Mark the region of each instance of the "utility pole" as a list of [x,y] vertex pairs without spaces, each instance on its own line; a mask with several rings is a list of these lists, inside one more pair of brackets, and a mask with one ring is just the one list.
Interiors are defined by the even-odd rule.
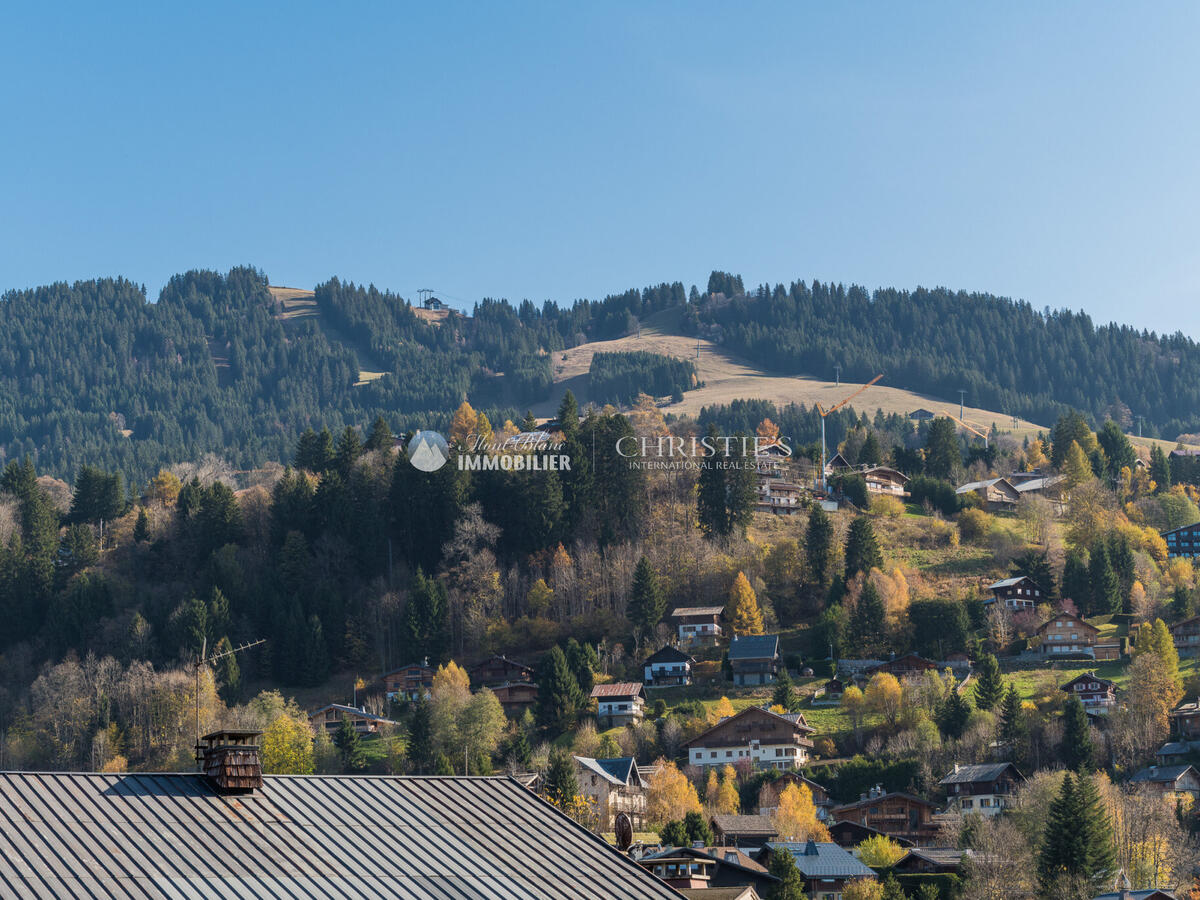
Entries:
[[1143,428],[1144,416],[1139,415],[1137,416],[1138,422],[1138,437],[1142,439],[1143,433]]
[[836,380],[835,384],[840,388],[840,373],[843,367],[839,364],[835,364]]
[[964,410],[965,400],[965,390],[959,389],[958,391],[960,394],[960,419],[964,418],[965,408]]

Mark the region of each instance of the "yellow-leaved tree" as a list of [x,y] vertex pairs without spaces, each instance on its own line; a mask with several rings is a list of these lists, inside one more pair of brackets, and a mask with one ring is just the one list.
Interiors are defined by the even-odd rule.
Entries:
[[886,867],[891,867],[905,855],[906,851],[895,841],[883,834],[874,835],[860,843],[857,848],[861,860],[864,864],[873,868]]
[[[903,696],[902,686],[895,676],[886,672],[877,672],[869,681],[863,696],[863,705],[870,711],[881,715],[890,727],[894,727],[901,711]],[[843,694],[843,704],[846,699]]]
[[736,714],[733,706],[728,697],[722,696],[718,702],[712,707],[708,714],[707,719],[710,724],[717,724],[723,719],[731,717]]
[[764,630],[762,614],[757,603],[756,595],[744,573],[739,571],[731,589],[728,607],[732,630],[739,635],[762,635]]
[[792,783],[785,786],[779,797],[778,806],[772,817],[773,826],[781,840],[802,842],[811,839],[818,842],[827,842],[832,839],[826,826],[818,820],[816,807],[813,801],[811,789],[804,783],[796,784]]
[[309,775],[314,773],[313,735],[308,722],[284,712],[276,718],[264,731],[261,740],[261,761],[264,772],[271,774]]
[[654,764],[660,768],[651,781],[646,794],[646,818],[649,823],[659,826],[676,819],[682,819],[690,812],[703,813],[698,793],[694,785],[678,768],[674,762],[661,758]]
[[859,878],[846,883],[841,894],[842,900],[884,900],[884,889],[881,883],[874,879]]
[[720,782],[716,781],[716,768],[711,770],[709,780],[709,788],[706,792],[706,800],[710,813],[732,815],[740,813],[740,797],[737,786],[737,775],[733,766],[727,765],[722,768]]

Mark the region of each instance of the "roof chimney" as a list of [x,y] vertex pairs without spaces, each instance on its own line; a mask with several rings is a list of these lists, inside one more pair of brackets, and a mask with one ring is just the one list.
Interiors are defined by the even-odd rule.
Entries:
[[217,791],[222,794],[239,794],[262,788],[262,770],[257,740],[262,732],[252,731],[217,731],[201,737],[203,745],[198,749],[202,771]]

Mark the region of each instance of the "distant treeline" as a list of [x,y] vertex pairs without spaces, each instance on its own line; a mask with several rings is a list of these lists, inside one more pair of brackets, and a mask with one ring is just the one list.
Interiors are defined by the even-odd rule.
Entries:
[[656,397],[677,396],[697,385],[695,367],[690,361],[643,351],[607,352],[593,354],[590,371],[590,397],[597,403],[631,404],[640,392]]

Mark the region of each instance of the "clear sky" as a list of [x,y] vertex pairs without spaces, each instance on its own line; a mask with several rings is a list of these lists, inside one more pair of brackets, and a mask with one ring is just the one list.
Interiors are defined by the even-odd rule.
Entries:
[[566,301],[674,279],[702,285],[713,267],[741,272],[749,284],[816,278],[880,286],[940,285],[991,292],[1155,329],[1200,335],[1200,4],[774,3],[250,3],[94,4],[9,4],[0,18],[0,288],[120,273],[156,291],[176,271],[253,263],[278,284],[309,287],[332,275],[411,293],[426,286],[467,304],[483,296]]

